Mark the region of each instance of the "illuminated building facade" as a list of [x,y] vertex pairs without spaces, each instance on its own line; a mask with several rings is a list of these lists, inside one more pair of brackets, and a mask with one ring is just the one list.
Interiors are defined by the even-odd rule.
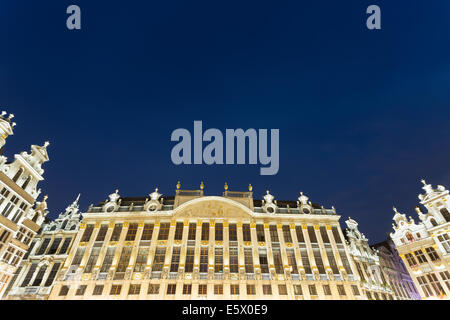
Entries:
[[422,179],[423,187],[425,194],[419,194],[420,203],[428,210],[424,214],[419,207],[415,208],[421,222],[417,224],[410,216],[408,220],[405,215],[400,213],[394,208],[395,215],[394,216],[395,225],[393,224],[394,232],[390,234],[393,241],[411,276],[423,299],[448,299],[450,295],[450,205],[449,191],[439,184],[436,189]]
[[393,293],[386,280],[381,270],[380,265],[379,257],[376,251],[371,248],[365,235],[358,230],[358,223],[350,218],[345,222],[347,226],[346,233],[348,241],[348,249],[351,257],[355,265],[365,294],[369,300],[394,300]]
[[83,216],[82,224],[48,299],[275,299],[366,299],[361,290],[360,283],[354,276],[354,269],[349,257],[336,210],[313,204],[301,193],[297,201],[276,201],[268,190],[263,200],[254,200],[251,185],[248,192],[228,191],[227,184],[223,196],[205,196],[203,182],[198,190],[181,190],[178,182],[175,197],[162,197],[157,189],[147,197],[133,198],[122,198],[117,191],[109,196],[108,200],[91,207]]
[[[0,298],[2,298],[8,285],[21,261],[29,248],[30,243],[37,233],[47,214],[46,196],[33,208],[35,202],[41,191],[36,189],[39,181],[43,180],[43,173],[42,164],[49,160],[47,152],[48,141],[43,146],[31,145],[31,153],[23,152],[15,155],[14,161],[8,162],[6,156],[0,155]],[[11,122],[13,115],[6,116],[6,112],[2,112],[0,116],[0,145],[3,149],[7,137],[12,134],[15,123]]]
[[63,265],[67,257],[79,229],[81,215],[79,212],[78,198],[62,213],[53,221],[43,224],[42,228],[31,244],[30,248],[25,256],[8,288],[6,294],[6,299],[16,299],[47,300],[52,288],[56,276]]

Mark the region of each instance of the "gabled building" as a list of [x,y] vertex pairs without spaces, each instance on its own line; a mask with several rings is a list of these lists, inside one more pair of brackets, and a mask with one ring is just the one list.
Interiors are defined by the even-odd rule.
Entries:
[[416,223],[412,217],[408,219],[394,208],[395,215],[394,216],[395,225],[393,224],[394,232],[390,234],[392,239],[412,278],[416,286],[419,290],[421,297],[425,299],[437,298],[448,299],[450,295],[450,203],[449,191],[439,184],[436,188],[422,180],[424,193],[419,195],[420,203],[428,210],[424,213],[418,206],[415,210],[421,222]]
[[381,270],[384,276],[393,292],[394,296],[396,300],[416,300],[420,299],[420,295],[411,278],[405,265],[399,255],[392,240],[388,238],[388,240],[372,245],[377,251],[379,257]]
[[[37,187],[39,181],[43,180],[43,173],[42,164],[48,161],[47,147],[50,143],[46,142],[43,146],[31,145],[31,152],[22,152],[14,156],[14,161],[8,162],[6,156],[0,155],[0,299],[3,297],[5,290],[27,250],[31,242],[41,227],[47,213],[46,196],[33,208],[37,198],[41,192]],[[12,134],[15,123],[11,122],[13,115],[6,116],[6,111],[0,115],[0,145],[3,149],[7,137]]]
[[346,233],[347,243],[350,255],[354,263],[361,282],[361,288],[369,300],[394,300],[393,293],[382,272],[380,266],[380,260],[377,251],[372,249],[368,244],[368,240],[363,233],[358,230],[358,223],[350,218],[345,222],[347,226]]
[[6,295],[7,299],[47,300],[47,299],[57,275],[64,263],[75,239],[80,225],[81,215],[79,211],[78,196],[74,202],[70,205],[53,221],[49,221],[43,225],[39,233],[33,241],[28,251],[9,286]]

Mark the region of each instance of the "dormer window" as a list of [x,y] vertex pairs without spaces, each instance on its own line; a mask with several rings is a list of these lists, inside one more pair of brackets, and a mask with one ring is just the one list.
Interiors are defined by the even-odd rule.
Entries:
[[22,174],[24,170],[22,169],[24,168],[20,168],[16,173],[12,180],[15,182],[17,182],[19,178]]
[[448,208],[444,208],[440,210],[440,212],[446,221],[446,222],[450,222],[450,212],[446,209]]
[[407,232],[406,235],[406,237],[409,242],[413,242],[414,240],[414,239],[413,235],[409,232]]
[[31,179],[31,174],[30,177],[29,175],[27,179],[22,186],[23,189],[25,190],[32,178]]
[[434,218],[433,218],[429,220],[431,221],[430,222],[432,225],[434,227],[438,225]]

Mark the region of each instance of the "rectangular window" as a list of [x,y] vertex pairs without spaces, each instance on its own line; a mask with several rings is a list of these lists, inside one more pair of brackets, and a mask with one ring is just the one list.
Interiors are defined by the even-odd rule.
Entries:
[[110,293],[110,295],[120,295],[121,290],[122,286],[123,285],[112,285]]
[[313,243],[318,243],[315,231],[313,226],[309,226],[307,227],[309,238],[310,238],[310,242]]
[[346,254],[343,244],[338,244],[338,252],[344,267],[346,273],[350,275],[353,274],[351,267]]
[[49,244],[51,239],[49,238],[45,238],[37,252],[36,255],[43,255],[45,252]]
[[206,295],[207,293],[207,285],[205,284],[199,284],[198,289],[198,295]]
[[91,254],[86,265],[85,270],[84,268],[84,273],[91,273],[92,271],[92,270],[97,262],[101,247],[94,247],[92,250]]
[[60,296],[66,296],[68,294],[69,288],[68,286],[64,285],[63,285],[60,290],[59,295]]
[[60,249],[58,254],[66,254],[71,243],[72,239],[72,237],[68,237],[66,238],[65,238],[63,243]]
[[425,276],[418,276],[417,279],[426,297],[429,297],[433,295],[433,293],[429,285],[428,284],[426,279]]
[[238,248],[236,247],[230,247],[229,250],[230,271],[230,273],[238,273]]
[[413,255],[409,253],[407,253],[406,255],[405,253],[405,258],[406,258],[409,265],[409,266],[413,267],[417,265],[417,264],[416,260],[415,260]]
[[316,265],[320,274],[325,274],[325,270],[321,254],[318,244],[312,244],[313,254]]
[[252,248],[244,248],[244,254],[245,268],[245,272],[248,273],[254,273],[253,260]]
[[76,252],[71,265],[74,266],[79,266],[84,255],[86,248],[87,247],[79,247]]
[[350,286],[352,287],[353,295],[355,296],[359,296],[360,294],[358,287],[355,285]]
[[342,243],[342,242],[338,228],[335,226],[333,226],[332,229],[333,236],[335,240],[336,243]]
[[437,237],[440,242],[444,248],[447,253],[450,253],[450,238],[448,234],[446,233],[441,235],[440,235]]
[[136,237],[138,227],[138,223],[130,223],[128,229],[126,236],[125,241],[134,241]]
[[45,266],[40,267],[40,268],[33,282],[32,286],[40,286],[41,283],[46,272],[47,266],[43,265]]
[[293,285],[294,291],[294,295],[303,295],[302,289],[301,285]]
[[204,223],[202,224],[201,237],[201,241],[209,241],[209,223]]
[[247,295],[255,295],[256,293],[255,285],[251,285],[247,284]]
[[123,247],[120,258],[118,263],[116,272],[122,273],[120,272],[125,272],[129,264],[129,263],[131,256],[132,247],[128,247]]
[[190,246],[186,248],[186,255],[185,272],[188,273],[192,273],[193,271],[194,256],[195,252],[195,247]]
[[286,253],[289,266],[290,266],[290,270],[292,274],[298,274],[298,270],[295,255],[295,253],[294,249],[286,249]]
[[177,222],[176,224],[174,240],[182,240],[184,226],[183,222]]
[[170,269],[170,272],[178,272],[179,264],[180,259],[181,247],[173,247],[172,253],[172,257]]
[[195,240],[196,238],[196,223],[190,223],[189,225],[188,236],[188,240]]
[[251,240],[251,235],[250,224],[243,224],[242,228],[243,236],[243,241],[246,242],[250,242]]
[[31,279],[33,276],[35,272],[37,267],[37,263],[32,263],[32,264],[29,269],[28,273],[26,275],[24,280],[21,285],[21,287],[25,287],[30,283]]
[[344,296],[346,295],[346,293],[343,285],[337,285],[339,295]]
[[443,271],[445,272],[440,272],[440,275],[444,282],[448,290],[450,290],[450,273],[447,271]]
[[138,253],[136,259],[135,267],[134,268],[134,272],[144,272],[148,257],[149,253],[149,248],[147,247],[142,247],[138,249]]
[[215,248],[215,273],[223,273],[223,248]]
[[283,237],[285,242],[288,243],[293,243],[290,229],[290,226],[288,225],[283,225],[282,227]]
[[223,241],[223,223],[216,223],[215,226],[215,241]]
[[44,285],[46,287],[48,287],[52,285],[55,279],[60,267],[61,263],[57,262],[59,263],[54,263],[50,271],[49,276],[48,276]]
[[361,281],[366,281],[365,277],[360,264],[359,262],[355,261],[355,262],[359,276],[360,276]]
[[324,243],[330,243],[330,240],[328,236],[327,231],[325,226],[320,226],[320,232],[322,239]]
[[192,285],[190,284],[184,284],[183,287],[183,295],[190,295],[192,291]]
[[214,294],[217,295],[222,295],[223,293],[223,285],[219,284],[215,284],[214,287]]
[[323,288],[324,294],[330,296],[328,295],[332,295],[331,290],[329,285],[323,285]]
[[100,228],[95,241],[97,242],[104,241],[108,230],[108,225],[106,224],[102,224],[100,227]]
[[230,294],[233,295],[239,295],[239,285],[237,284],[233,284],[231,285],[230,286]]
[[260,248],[259,251],[259,258],[261,270],[262,273],[269,273],[269,268],[268,264],[267,251],[266,249]]
[[426,251],[431,260],[434,261],[440,260],[439,256],[433,247],[430,247],[426,248]]
[[434,273],[430,273],[426,275],[426,276],[431,286],[434,290],[436,296],[439,296],[440,294],[445,292],[440,283],[437,277]]
[[141,238],[142,241],[148,241],[152,239],[153,232],[154,226],[154,224],[153,224],[148,223],[144,224],[143,232]]
[[[202,273],[207,273],[208,271],[208,247],[201,247],[200,250],[200,266],[199,272]],[[208,228],[209,230],[209,225]]]
[[231,224],[229,224],[229,241],[237,241],[237,227],[235,223]]
[[328,260],[333,273],[334,274],[339,274],[339,272],[337,264],[335,259],[333,250],[331,246],[331,244],[325,244],[325,249]]
[[158,284],[150,284],[148,288],[148,294],[159,294],[160,285]]
[[426,263],[427,261],[427,260],[422,250],[416,250],[418,251],[414,251],[414,253],[420,265],[422,263]]
[[311,285],[307,286],[309,287],[309,292],[311,296],[316,296],[317,294],[317,290],[315,285]]
[[104,285],[95,285],[93,292],[93,295],[101,295],[103,292]]
[[266,284],[262,286],[263,290],[263,294],[266,295],[272,295],[272,288],[270,284]]
[[86,227],[86,228],[80,241],[81,242],[88,242],[90,239],[94,228],[94,224],[88,224]]
[[80,285],[76,291],[75,295],[80,296],[84,295],[87,287],[87,285]]
[[170,227],[170,223],[162,223],[161,222],[158,236],[158,240],[168,240],[169,231]]
[[108,247],[107,251],[104,258],[102,266],[100,272],[108,272],[112,264],[112,263],[116,249],[115,247]]
[[262,224],[258,224],[256,225],[257,241],[260,242],[265,242],[265,238],[264,225]]
[[271,225],[269,226],[269,230],[271,241],[271,242],[276,243],[280,242],[279,241],[277,226],[275,225]]
[[175,295],[176,291],[176,284],[168,284],[167,289],[167,290],[166,294],[169,295]]
[[280,248],[272,248],[272,252],[273,256],[275,269],[277,274],[282,274],[284,273],[282,260]]
[[296,226],[295,228],[297,239],[298,242],[301,243],[305,243],[305,241],[303,233],[302,226]]
[[136,295],[140,294],[141,285],[139,284],[131,284],[129,288],[129,290],[128,294],[131,295]]
[[279,295],[285,295],[289,294],[287,292],[287,286],[285,285],[278,285],[278,289]]
[[120,223],[116,224],[115,224],[111,237],[111,241],[119,241],[122,230],[123,225]]
[[164,263],[166,251],[166,247],[157,247],[155,252],[152,271],[153,272],[158,271],[156,272],[162,271]]
[[302,260],[302,264],[304,268],[306,274],[312,274],[312,271],[309,259],[307,248],[305,243],[300,243],[299,246],[300,255]]

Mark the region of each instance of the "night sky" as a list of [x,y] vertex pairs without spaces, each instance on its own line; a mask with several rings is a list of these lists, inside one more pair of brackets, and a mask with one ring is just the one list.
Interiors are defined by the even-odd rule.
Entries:
[[[6,140],[5,153],[12,160],[13,155],[48,140],[50,161],[44,165],[44,181],[38,185],[48,195],[49,217],[54,218],[81,192],[81,210],[104,199],[118,187],[122,196],[146,196],[157,187],[164,195],[173,195],[178,179],[184,189],[198,189],[201,179],[205,184],[205,195],[220,195],[226,180],[230,190],[246,191],[249,183],[253,184],[254,198],[261,199],[267,188],[278,200],[296,200],[301,190],[314,202],[329,208],[334,205],[344,221],[349,216],[357,220],[371,243],[385,240],[385,232],[391,232],[392,206],[417,219],[413,207],[419,202],[417,195],[422,192],[420,179],[450,187],[450,30],[448,18],[450,2],[441,0],[349,1],[174,1],[47,1],[0,0],[0,108],[15,114],[15,133]],[[204,129],[280,128],[280,169],[276,176],[259,176],[260,165],[205,165],[175,166],[170,160],[172,130],[183,127],[193,132],[193,120],[202,120]],[[371,31],[366,28],[366,7],[372,4],[380,5],[382,13],[382,30]],[[81,6],[82,28],[79,32],[66,29],[66,7],[72,4]]]

